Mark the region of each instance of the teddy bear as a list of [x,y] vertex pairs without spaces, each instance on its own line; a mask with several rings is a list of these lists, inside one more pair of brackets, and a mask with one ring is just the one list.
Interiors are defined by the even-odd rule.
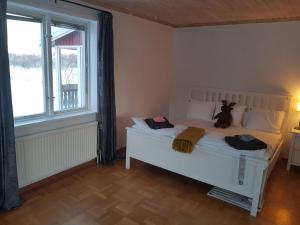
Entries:
[[222,100],[222,104],[223,104],[221,108],[221,112],[214,116],[214,119],[217,119],[216,123],[213,125],[217,128],[221,127],[222,128],[228,128],[231,124],[233,119],[232,118],[231,111],[233,110],[233,106],[237,103],[233,102],[232,102],[228,105],[226,100]]

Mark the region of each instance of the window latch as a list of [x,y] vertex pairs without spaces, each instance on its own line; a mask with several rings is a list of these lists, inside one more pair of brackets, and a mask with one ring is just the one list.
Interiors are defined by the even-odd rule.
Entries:
[[47,96],[48,100],[50,100],[54,101],[55,97],[54,96],[50,97],[52,96]]
[[50,39],[51,40],[53,36],[50,34],[46,34],[44,35],[45,39]]

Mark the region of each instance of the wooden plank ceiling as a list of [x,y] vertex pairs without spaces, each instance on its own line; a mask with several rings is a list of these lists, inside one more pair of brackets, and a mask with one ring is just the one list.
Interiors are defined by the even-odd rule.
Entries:
[[84,2],[123,12],[154,21],[176,27],[199,26],[211,25],[230,24],[247,23],[270,22],[283,21],[300,20],[300,0],[83,0]]

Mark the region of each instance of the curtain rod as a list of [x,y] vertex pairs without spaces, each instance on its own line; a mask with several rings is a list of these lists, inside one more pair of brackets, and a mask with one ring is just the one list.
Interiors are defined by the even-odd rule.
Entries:
[[83,7],[98,11],[103,12],[110,13],[108,12],[104,10],[103,10],[93,7],[79,3],[68,0],[54,0],[56,5],[58,1],[65,2],[71,4],[72,4]]

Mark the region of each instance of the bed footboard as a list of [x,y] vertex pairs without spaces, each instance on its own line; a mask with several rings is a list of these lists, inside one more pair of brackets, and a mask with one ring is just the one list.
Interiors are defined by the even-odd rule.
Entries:
[[235,154],[230,154],[221,150],[216,151],[215,149],[196,149],[190,154],[186,154],[174,151],[171,147],[172,145],[172,139],[149,134],[133,128],[127,128],[127,140],[126,163],[126,169],[130,169],[130,157],[159,167],[200,181],[230,191],[252,198],[251,216],[256,216],[259,207],[261,202],[264,188],[267,180],[267,169],[269,165],[267,161],[246,157],[244,180],[241,184],[239,181],[239,163],[240,157]]

